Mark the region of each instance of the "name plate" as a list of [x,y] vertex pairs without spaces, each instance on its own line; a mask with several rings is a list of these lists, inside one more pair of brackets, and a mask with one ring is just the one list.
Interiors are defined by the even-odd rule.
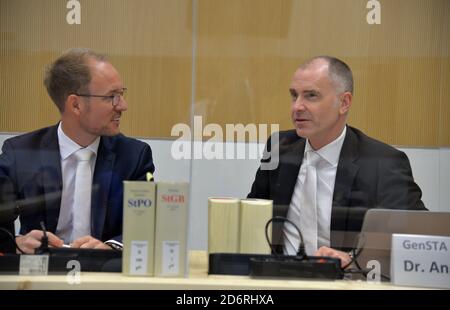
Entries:
[[20,255],[19,275],[47,275],[48,273],[49,259],[49,255],[26,255],[22,254],[24,255]]
[[450,288],[450,237],[421,235],[393,234],[392,237],[391,263],[391,280],[393,284],[399,285],[428,287],[445,288]]

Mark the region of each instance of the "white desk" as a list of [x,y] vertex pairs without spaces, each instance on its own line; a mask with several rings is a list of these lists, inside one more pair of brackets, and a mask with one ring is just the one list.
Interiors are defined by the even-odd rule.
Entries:
[[368,289],[373,290],[411,289],[411,287],[403,287],[395,286],[389,283],[369,283],[365,281],[336,280],[332,281],[318,280],[289,280],[285,279],[269,280],[254,279],[244,276],[237,276],[207,275],[207,254],[203,251],[191,251],[189,256],[190,260],[188,278],[133,277],[124,276],[120,273],[81,273],[80,284],[69,284],[67,275],[26,276],[0,275],[0,290],[11,289],[30,289],[49,290],[60,289],[75,290],[79,289],[88,290],[100,289],[105,290],[151,290],[155,289],[162,290],[247,290],[253,289],[266,290],[276,289],[281,290],[315,289],[360,290]]

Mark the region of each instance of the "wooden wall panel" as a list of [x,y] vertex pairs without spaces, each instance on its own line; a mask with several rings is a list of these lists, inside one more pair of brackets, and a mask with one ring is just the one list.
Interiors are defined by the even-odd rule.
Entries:
[[54,105],[48,97],[43,82],[44,71],[43,64],[49,62],[52,58],[52,54],[47,52],[38,53],[34,53],[22,51],[5,51],[2,49],[0,56],[0,93],[2,94],[0,98],[0,131],[13,132],[23,132],[54,124],[59,120],[59,113]]
[[128,89],[129,110],[123,116],[122,131],[129,135],[145,137],[168,137],[173,125],[180,122],[189,123],[190,119],[192,56],[192,0],[135,0],[131,1],[111,0],[81,1],[81,25],[70,25],[66,23],[67,1],[55,0],[0,0],[0,92],[4,94],[0,100],[0,131],[24,132],[55,123],[59,118],[58,112],[44,90],[42,80],[44,67],[66,49],[79,46],[88,47],[108,55],[121,74]]
[[325,0],[289,0],[281,1],[259,0],[199,0],[197,51],[196,58],[197,65],[195,114],[204,116],[204,122],[221,124],[224,128],[226,123],[279,123],[282,129],[292,128],[289,116],[290,100],[288,94],[289,84],[296,67],[311,56],[327,54],[342,58],[353,68],[356,92],[349,122],[374,137],[395,145],[412,146],[430,146],[449,145],[447,136],[440,131],[446,129],[449,100],[448,85],[444,85],[446,74],[442,73],[450,62],[450,49],[448,45],[449,14],[450,10],[448,1],[442,0],[429,1],[415,0],[381,1],[381,25],[369,25],[366,21],[367,12],[366,1],[352,0],[331,1]]
[[[192,77],[194,72],[195,101],[192,108],[195,114],[204,116],[203,123],[218,123],[224,128],[227,123],[280,124],[282,129],[292,128],[289,115],[290,103],[288,88],[293,72],[304,60],[319,54],[335,55],[347,61],[354,71],[356,92],[349,122],[372,136],[392,144],[406,146],[450,146],[450,2],[445,0],[413,0],[381,1],[381,25],[370,25],[366,23],[367,1],[355,0],[138,0],[129,1],[113,0],[80,1],[82,12],[81,26],[66,24],[66,0],[0,0],[0,93],[0,131],[23,132],[51,124],[58,120],[58,113],[45,92],[42,82],[43,67],[67,48],[78,46],[89,47],[109,55],[129,88],[129,109],[124,115],[122,130],[129,135],[156,138],[168,138],[173,124],[190,122]],[[193,28],[193,5],[197,27]],[[196,54],[191,55],[194,43]]]
[[450,1],[446,1],[445,14],[444,20],[442,25],[443,29],[442,44],[442,50],[441,54],[447,57],[441,57],[440,90],[440,127],[439,134],[440,132],[439,146],[450,146],[450,63],[449,59],[450,49]]

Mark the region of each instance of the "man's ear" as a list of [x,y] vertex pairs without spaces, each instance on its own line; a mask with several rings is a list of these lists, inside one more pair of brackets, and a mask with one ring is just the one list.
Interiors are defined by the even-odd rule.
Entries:
[[65,110],[75,114],[78,115],[80,114],[80,101],[78,96],[73,94],[72,94],[68,96],[65,103]]
[[349,92],[344,92],[341,97],[340,104],[340,113],[343,114],[347,114],[352,104],[352,94]]

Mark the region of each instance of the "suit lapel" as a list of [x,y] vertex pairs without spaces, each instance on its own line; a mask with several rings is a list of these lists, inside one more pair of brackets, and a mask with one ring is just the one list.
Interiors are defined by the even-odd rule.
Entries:
[[359,169],[358,165],[354,163],[359,158],[358,149],[358,141],[351,127],[347,127],[347,131],[339,159],[336,175],[335,185],[333,197],[331,224],[331,245],[343,242],[336,240],[342,237],[338,237],[339,231],[347,231],[346,225],[347,221],[346,218],[349,212],[351,192],[355,178]]
[[62,186],[61,162],[57,132],[58,125],[51,127],[42,140],[41,147],[39,151],[41,163],[41,170],[42,182],[45,198],[46,217],[47,229],[52,232],[56,231],[57,224],[59,216],[61,200]]
[[111,181],[115,159],[115,154],[111,149],[110,140],[106,137],[101,137],[95,168],[93,179],[92,195],[91,202],[91,215],[92,219],[91,228],[91,234],[94,238],[101,239],[105,222],[107,206]]
[[358,158],[358,142],[355,135],[348,126],[346,137],[343,144],[340,156],[336,174],[335,187],[333,198],[333,206],[348,206],[349,204],[350,191],[351,191],[354,179],[360,167],[353,162]]
[[278,180],[276,186],[277,188],[274,201],[275,204],[280,206],[280,210],[277,215],[287,217],[287,212],[295,186],[303,158],[303,156],[305,145],[305,139],[299,139],[295,143],[289,144],[283,149],[282,141],[280,141],[280,170]]

